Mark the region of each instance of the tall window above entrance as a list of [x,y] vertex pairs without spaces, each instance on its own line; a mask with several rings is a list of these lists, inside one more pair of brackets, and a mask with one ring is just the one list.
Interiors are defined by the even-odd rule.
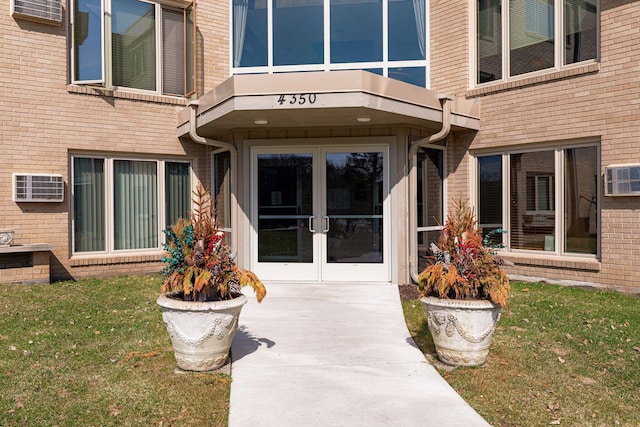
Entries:
[[232,49],[234,73],[267,73],[320,70],[362,69],[424,87],[427,85],[427,39],[428,33],[426,0],[232,0]]

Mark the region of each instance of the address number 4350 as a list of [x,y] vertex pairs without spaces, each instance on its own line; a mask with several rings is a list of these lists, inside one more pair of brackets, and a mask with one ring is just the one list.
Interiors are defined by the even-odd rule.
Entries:
[[278,99],[277,104],[282,105],[286,103],[293,105],[294,104],[303,105],[308,103],[313,105],[316,101],[316,94],[312,93],[308,94],[295,94],[279,95]]

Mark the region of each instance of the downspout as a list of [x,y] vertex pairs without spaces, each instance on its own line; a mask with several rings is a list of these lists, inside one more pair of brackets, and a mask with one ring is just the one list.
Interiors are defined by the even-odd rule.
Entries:
[[[189,131],[189,136],[193,142],[209,146],[217,149],[216,152],[230,151],[230,187],[231,223],[228,227],[233,230],[232,226],[237,217],[237,205],[236,188],[237,182],[236,178],[237,164],[237,149],[233,144],[203,137],[197,134],[196,115],[199,101],[195,100],[189,103],[190,108]],[[231,246],[238,249],[238,229],[236,232],[232,232],[231,237]]]
[[451,126],[451,102],[455,99],[450,96],[440,94],[438,97],[442,105],[442,127],[440,131],[434,134],[411,143],[409,150],[410,169],[409,170],[409,250],[409,267],[411,278],[414,282],[418,283],[417,226],[417,158],[418,150],[426,145],[445,139],[449,134]]

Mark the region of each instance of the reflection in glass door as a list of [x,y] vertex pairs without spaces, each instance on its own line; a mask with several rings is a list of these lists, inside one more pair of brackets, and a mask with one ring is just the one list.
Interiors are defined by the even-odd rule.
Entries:
[[310,264],[314,262],[313,237],[311,221],[313,221],[313,156],[309,153],[271,154],[266,153],[257,155],[258,240],[258,263]]
[[355,151],[357,147],[341,147],[323,150],[324,169],[322,174],[324,199],[322,205],[323,227],[321,236],[323,253],[321,269],[322,279],[332,281],[388,281],[388,266],[385,262],[386,243],[384,222],[387,191],[384,150],[369,149],[372,151]]
[[385,224],[388,188],[385,166],[387,146],[372,147],[367,151],[357,151],[357,147],[307,148],[286,149],[264,148],[255,150],[254,161],[254,255],[253,269],[265,280],[336,281],[389,281],[387,228]]

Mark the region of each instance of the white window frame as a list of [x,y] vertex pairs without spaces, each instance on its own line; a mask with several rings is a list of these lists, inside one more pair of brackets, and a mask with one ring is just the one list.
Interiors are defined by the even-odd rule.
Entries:
[[[330,63],[330,0],[323,0],[324,48],[324,63],[316,64],[290,65],[277,66],[273,64],[273,0],[267,0],[268,65],[255,67],[234,67],[231,59],[230,75],[245,74],[258,74],[263,73],[270,74],[288,72],[313,71],[329,71],[363,69],[382,69],[382,76],[388,77],[389,69],[398,68],[425,67],[425,87],[430,89],[430,0],[425,0],[425,60],[388,61],[388,6],[389,0],[382,0],[382,19],[383,57],[382,61],[368,62]],[[233,58],[233,13],[229,13],[229,58]],[[229,10],[233,11],[233,0],[229,0]]]
[[[556,181],[555,174],[551,175],[547,174],[538,174],[531,176],[534,180],[534,199],[533,203],[535,208],[532,210],[527,210],[527,214],[555,214],[555,182]],[[542,201],[539,196],[540,181],[547,180],[548,181],[546,198],[546,202],[551,209],[541,209],[540,206]],[[552,188],[554,192],[552,193]]]
[[514,76],[511,76],[510,63],[510,35],[509,0],[501,0],[501,8],[502,42],[501,46],[502,78],[483,83],[478,83],[478,22],[478,0],[471,0],[470,8],[471,12],[470,17],[470,70],[471,68],[469,87],[474,88],[484,87],[502,83],[520,80],[534,76],[541,75],[582,66],[600,61],[601,47],[601,27],[600,23],[601,5],[601,0],[596,0],[597,15],[596,40],[597,51],[595,58],[564,65],[564,50],[565,46],[564,29],[564,5],[566,0],[554,0],[553,16],[554,28],[554,66],[548,68]]
[[[473,158],[471,170],[472,196],[471,201],[477,213],[479,205],[478,158],[488,156],[501,156],[502,162],[502,225],[496,224],[490,224],[495,227],[499,226],[507,232],[502,234],[502,251],[518,253],[543,254],[547,256],[599,259],[601,252],[601,215],[602,185],[599,179],[596,189],[597,199],[598,225],[597,236],[598,246],[595,254],[588,254],[564,251],[565,228],[564,215],[566,210],[565,201],[564,181],[565,177],[564,158],[565,150],[577,148],[595,147],[597,151],[597,165],[601,165],[601,158],[600,145],[596,142],[587,142],[583,143],[557,145],[526,150],[522,149],[513,149],[496,152],[492,151],[473,154]],[[511,166],[510,157],[513,154],[531,153],[538,151],[554,151],[554,187],[555,195],[553,203],[554,211],[546,211],[526,212],[536,214],[555,214],[554,223],[554,250],[548,251],[540,251],[511,248],[509,231],[512,229],[510,213],[511,205],[511,178],[510,170]],[[600,168],[595,172],[600,174]],[[478,218],[479,224],[483,218]]]
[[[101,72],[103,77],[99,80],[80,80],[74,79],[76,66],[75,49],[74,13],[76,0],[70,0],[69,11],[69,17],[70,27],[69,32],[71,40],[69,47],[70,51],[70,83],[78,85],[100,85],[107,89],[122,90],[144,94],[149,94],[171,96],[176,96],[175,94],[165,93],[163,86],[163,35],[162,31],[163,9],[182,10],[185,15],[191,6],[194,10],[193,25],[194,29],[193,64],[194,74],[196,69],[195,58],[196,53],[195,38],[196,21],[195,12],[195,0],[191,2],[175,1],[160,1],[156,2],[145,0],[135,0],[145,3],[153,4],[155,9],[155,33],[156,59],[155,63],[156,73],[156,90],[148,90],[130,87],[113,86],[112,71],[113,63],[111,55],[112,44],[111,31],[112,27],[111,10],[111,0],[101,0],[101,53],[102,63]],[[186,92],[187,55],[185,50],[184,60],[182,65],[185,71],[185,92],[182,96],[189,97],[195,92],[195,74],[193,83],[194,91]],[[184,25],[185,36],[187,31],[185,18]],[[187,48],[185,38],[185,49]]]
[[[151,253],[156,254],[162,250],[162,244],[167,240],[163,232],[165,228],[166,218],[165,177],[165,163],[181,163],[189,165],[190,194],[194,188],[194,164],[192,160],[188,159],[137,157],[127,156],[115,156],[75,153],[70,155],[70,190],[71,194],[70,201],[70,244],[72,257],[80,257],[102,255],[140,254]],[[130,249],[124,249],[116,250],[114,240],[114,217],[113,208],[114,204],[113,171],[114,161],[130,161],[155,162],[157,166],[157,198],[158,202],[157,211],[158,222],[157,226],[158,244],[156,248]],[[105,223],[106,249],[102,251],[92,251],[76,252],[75,247],[75,225],[74,208],[75,198],[73,176],[74,178],[74,160],[77,158],[100,159],[104,160],[105,216]]]

